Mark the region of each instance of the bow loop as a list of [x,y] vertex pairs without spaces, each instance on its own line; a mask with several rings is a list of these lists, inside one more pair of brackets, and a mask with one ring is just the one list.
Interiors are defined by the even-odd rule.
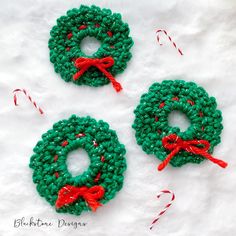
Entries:
[[194,147],[198,149],[201,149],[203,151],[208,151],[210,148],[210,143],[206,140],[191,140],[187,141],[183,141],[185,142],[187,147]]
[[79,69],[79,71],[78,72],[74,74],[73,79],[76,80],[80,78],[91,66],[95,67],[103,73],[110,81],[117,92],[118,92],[123,89],[122,88],[120,84],[120,83],[117,82],[110,72],[109,72],[105,69],[112,67],[114,64],[114,59],[111,57],[107,57],[99,59],[100,58],[86,58],[80,57],[82,58],[77,58],[75,61],[75,67]]
[[103,197],[105,192],[104,188],[101,186],[94,186],[90,188],[86,187],[88,186],[77,187],[69,185],[67,185],[60,189],[58,194],[58,198],[56,202],[56,208],[60,208],[64,206],[65,205],[70,204],[76,201],[82,196],[87,203],[90,208],[95,212],[97,208],[102,205],[102,204],[97,201]]
[[88,64],[88,63],[86,59],[87,58],[77,58],[74,63],[76,64],[74,65],[78,68],[80,68],[85,67],[83,66]]
[[90,189],[88,189],[87,193],[91,196],[98,199],[101,195],[104,195],[104,188],[103,188],[100,186],[95,186],[91,187]]
[[114,65],[114,59],[111,57],[105,57],[107,58],[103,58],[99,60],[100,59],[97,59],[101,65],[103,65],[104,68],[109,68]]

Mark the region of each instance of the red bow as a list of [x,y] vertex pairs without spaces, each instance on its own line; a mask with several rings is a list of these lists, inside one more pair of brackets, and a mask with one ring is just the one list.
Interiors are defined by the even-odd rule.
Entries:
[[105,69],[109,68],[114,65],[114,59],[111,57],[106,57],[101,59],[95,58],[96,59],[90,58],[86,58],[80,57],[82,58],[77,58],[75,61],[75,66],[80,69],[75,75],[74,73],[73,79],[76,80],[81,76],[92,66],[93,66],[100,70],[110,81],[117,92],[118,92],[121,90],[122,90],[121,84],[115,80],[111,73],[110,73]]
[[90,188],[89,188],[85,186],[81,187],[77,187],[69,185],[67,185],[65,186],[59,190],[57,202],[56,200],[56,208],[60,208],[65,205],[70,204],[76,201],[79,197],[83,197],[85,201],[86,201],[88,205],[92,210],[92,211],[96,211],[97,208],[102,205],[102,204],[97,201],[97,200],[102,198],[104,195],[105,191],[103,187],[101,186],[94,186]]
[[162,143],[164,147],[165,148],[171,151],[171,152],[163,162],[158,166],[158,170],[160,171],[166,167],[166,166],[174,156],[182,150],[193,154],[200,155],[208,159],[214,163],[217,164],[223,168],[226,168],[228,164],[225,162],[221,160],[215,158],[210,155],[207,151],[208,151],[210,147],[210,143],[206,140],[186,140],[188,141],[183,140],[178,136],[175,134],[169,134],[171,135],[165,137],[162,139]]

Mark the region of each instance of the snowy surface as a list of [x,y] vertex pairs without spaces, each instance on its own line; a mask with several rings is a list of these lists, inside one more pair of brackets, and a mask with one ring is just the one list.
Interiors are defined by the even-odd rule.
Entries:
[[[175,236],[236,236],[235,220],[236,216],[235,186],[236,180],[235,142],[236,136],[236,93],[235,89],[236,83],[236,2],[232,0],[169,1],[149,0],[90,1],[64,0],[21,0],[15,1],[1,0],[0,17],[0,45],[1,49],[0,64],[0,148],[1,152],[0,177],[1,184],[0,203],[0,236],[7,236],[79,235],[94,236],[144,236],[148,235]],[[107,121],[113,129],[117,131],[120,141],[126,145],[128,169],[126,170],[124,187],[113,200],[98,210],[95,214],[85,213],[78,217],[71,215],[59,214],[37,193],[31,177],[32,173],[28,166],[32,150],[42,133],[46,132],[56,121],[68,117],[74,113],[82,116],[87,115]],[[160,173],[156,171],[158,160],[151,156],[146,155],[136,143],[131,125],[134,118],[133,111],[142,95],[154,81],[160,81],[169,76],[180,76],[188,81],[192,80],[205,88],[209,94],[217,98],[219,109],[223,111],[224,127],[222,135],[222,143],[216,147],[214,155],[230,163],[229,167],[224,170],[207,161],[199,165],[186,165],[179,170],[170,166]],[[120,94],[116,94],[110,85],[98,88],[78,87],[71,83],[65,83],[54,71],[49,59],[48,42],[49,32],[58,17],[62,15],[70,8],[77,7],[82,3],[99,5],[121,13],[124,21],[129,23],[135,45],[132,49],[133,57],[124,73],[117,76],[124,89]],[[32,217],[56,223],[59,218],[69,222],[86,222],[86,226],[75,229],[71,227],[26,227],[14,228],[14,220],[24,217],[28,220]],[[175,191],[176,201],[151,232],[148,227],[155,215],[169,200],[169,196],[162,197],[159,202],[155,195],[161,190],[166,188]],[[41,106],[46,113],[41,117],[22,94],[19,98],[19,107],[14,107],[12,93],[15,88],[25,88]],[[182,58],[162,34],[161,40],[164,44],[161,48],[156,41],[155,32],[156,28],[165,28],[185,53]]]

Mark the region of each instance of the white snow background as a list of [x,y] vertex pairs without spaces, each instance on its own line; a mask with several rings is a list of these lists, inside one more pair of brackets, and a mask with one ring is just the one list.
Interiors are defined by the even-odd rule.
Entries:
[[[236,77],[236,0],[201,0],[197,1],[177,0],[168,1],[162,0],[112,0],[85,0],[81,1],[75,0],[17,0],[1,0],[0,15],[0,165],[0,236],[84,235],[89,236],[147,236],[151,235],[172,236],[236,236],[235,220],[236,216],[236,172],[235,149],[236,127]],[[32,150],[39,139],[53,124],[61,119],[68,118],[72,113],[81,116],[90,115],[98,120],[101,119],[109,123],[111,128],[117,131],[120,142],[126,145],[128,166],[125,176],[124,186],[114,199],[102,207],[95,213],[85,212],[78,216],[57,213],[46,200],[40,197],[32,180],[32,171],[28,166]],[[217,98],[218,108],[223,112],[223,123],[222,142],[216,147],[213,155],[228,162],[229,166],[225,169],[220,168],[209,161],[205,161],[199,165],[189,164],[179,168],[167,167],[163,172],[157,172],[156,168],[160,161],[155,157],[146,155],[137,144],[131,126],[134,119],[133,111],[139,102],[140,97],[154,81],[161,82],[164,78],[178,76],[187,81],[193,81],[204,87],[209,94]],[[53,65],[50,63],[48,45],[49,33],[57,18],[70,9],[81,5],[89,5],[94,4],[122,14],[123,20],[128,23],[135,44],[132,49],[133,57],[125,71],[116,77],[123,87],[123,91],[117,95],[111,85],[95,88],[83,86],[76,86],[72,83],[66,83],[54,71]],[[75,229],[71,227],[24,227],[14,228],[14,220],[24,217],[28,221],[30,217],[55,222],[60,218],[68,222],[87,222],[86,226]],[[170,199],[168,195],[157,201],[156,196],[161,189],[172,189],[176,195],[176,200],[152,231],[148,230],[150,223],[157,214]],[[43,109],[46,115],[41,116],[23,95],[19,93],[19,107],[14,107],[12,91],[16,88],[25,88]],[[183,50],[184,56],[180,56],[164,35],[160,35],[163,46],[157,44],[155,31],[159,28],[166,29],[178,46]],[[71,161],[68,165],[78,165],[79,157],[76,162]],[[85,154],[81,153],[81,159],[85,159]],[[83,160],[85,168],[87,162]],[[71,167],[71,171],[77,171]]]

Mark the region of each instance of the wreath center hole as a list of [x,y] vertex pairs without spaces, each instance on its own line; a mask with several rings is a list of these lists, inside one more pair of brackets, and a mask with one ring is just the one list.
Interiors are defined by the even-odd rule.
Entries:
[[185,131],[190,127],[191,123],[189,119],[186,115],[186,114],[178,110],[175,110],[171,112],[170,113],[168,116],[168,120],[169,126],[174,127],[178,127],[182,133],[183,132]]
[[68,170],[71,174],[74,177],[83,174],[88,168],[90,164],[90,159],[86,151],[82,149],[78,149],[73,151],[72,151],[68,154],[66,162]]
[[88,37],[86,37],[81,41],[80,45],[81,51],[85,54],[89,56],[91,56],[98,51],[98,50],[101,46],[101,42],[94,37],[86,36]]

